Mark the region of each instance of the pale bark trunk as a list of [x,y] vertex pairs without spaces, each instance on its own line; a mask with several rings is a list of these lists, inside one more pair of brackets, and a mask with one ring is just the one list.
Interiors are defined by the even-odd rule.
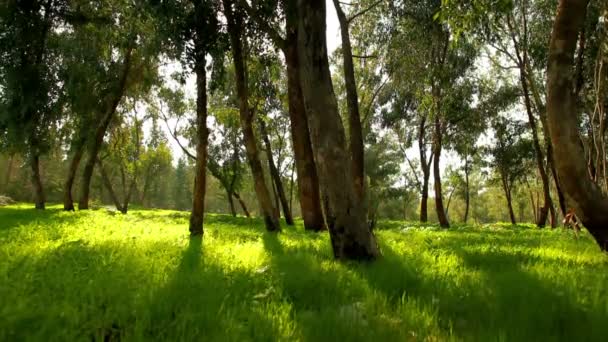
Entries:
[[346,92],[346,97],[348,110],[349,132],[350,147],[353,178],[355,185],[355,193],[361,200],[365,200],[365,181],[364,158],[364,146],[362,129],[361,125],[357,90],[350,37],[349,21],[342,9],[339,0],[333,0],[334,4],[340,24],[342,48],[341,48],[343,59],[343,70]]
[[577,216],[595,239],[602,250],[606,251],[608,247],[608,200],[597,186],[588,178],[584,151],[579,143],[579,134],[577,118],[576,99],[573,88],[574,81],[574,55],[578,35],[583,26],[588,0],[560,0],[554,25],[549,50],[547,77],[547,109],[549,129],[554,149],[556,165],[562,186]]
[[373,259],[379,256],[379,250],[374,236],[367,225],[365,212],[362,204],[355,192],[355,185],[353,180],[350,160],[348,156],[344,129],[339,113],[331,78],[327,53],[326,36],[326,9],[324,0],[298,0],[299,37],[298,41],[301,65],[300,72],[302,87],[319,174],[331,208],[330,227],[330,236],[335,258],[340,259]]

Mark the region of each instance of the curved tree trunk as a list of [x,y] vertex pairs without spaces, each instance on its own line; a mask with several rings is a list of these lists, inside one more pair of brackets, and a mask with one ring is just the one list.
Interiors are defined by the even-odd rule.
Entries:
[[43,186],[41,178],[40,169],[40,155],[36,152],[32,151],[30,158],[30,166],[32,174],[31,179],[34,190],[34,201],[36,209],[45,210],[45,198]]
[[102,179],[103,184],[106,188],[107,189],[111,199],[115,206],[117,210],[122,212],[123,208],[117,195],[112,185],[111,180],[104,167],[100,159],[98,157],[97,162],[97,163],[99,167],[99,171]]
[[87,160],[83,172],[80,188],[81,192],[78,205],[80,210],[84,210],[89,208],[90,185],[94,169],[103,140],[107,130],[116,112],[116,110],[125,92],[126,88],[127,78],[131,68],[131,64],[132,46],[126,52],[123,63],[123,69],[115,92],[112,92],[112,97],[106,101],[107,105],[101,111],[102,114],[95,130],[93,138],[89,146]]
[[236,211],[232,194],[228,191],[227,190],[226,194],[229,204],[231,215],[234,217],[238,216],[237,215]]
[[75,147],[75,150],[70,163],[66,180],[64,186],[64,190],[63,205],[65,211],[74,211],[74,207],[72,193],[73,186],[78,168],[83,155],[85,143],[85,139],[81,139]]
[[501,176],[501,177],[503,188],[507,202],[508,209],[509,215],[511,222],[512,225],[517,225],[516,220],[512,204],[511,188],[507,181],[506,181],[504,176]]
[[305,103],[319,174],[331,208],[331,213],[329,229],[334,255],[338,259],[375,259],[380,253],[374,236],[368,228],[362,202],[355,193],[355,185],[352,177],[351,162],[347,151],[345,131],[339,114],[331,77],[327,53],[326,36],[326,9],[324,0],[298,0],[299,35],[298,40],[301,66],[300,73]]
[[[197,90],[196,110],[197,114],[196,118],[197,132],[196,158],[195,169],[195,176],[193,194],[193,201],[189,224],[189,229],[191,236],[203,235],[203,225],[205,206],[206,178],[207,161],[208,149],[207,151],[208,139],[207,116],[207,97],[206,74],[206,60],[202,44],[195,47],[198,51],[194,68],[197,78],[196,82]],[[202,28],[197,28],[199,35],[204,33]]]
[[443,203],[442,190],[440,167],[440,158],[442,147],[442,128],[441,121],[438,114],[435,117],[435,126],[433,146],[433,163],[434,181],[435,199],[436,211],[439,223],[441,227],[446,228],[450,226]]
[[249,96],[247,86],[245,63],[241,38],[243,33],[242,19],[238,14],[233,12],[231,0],[223,0],[225,15],[227,19],[229,36],[232,48],[233,61],[235,70],[236,82],[240,105],[240,120],[243,132],[247,156],[254,181],[254,186],[266,227],[267,231],[280,231],[280,224],[278,218],[274,213],[274,208],[268,187],[267,187],[261,162],[259,158],[257,145],[253,128],[253,124],[254,114],[248,103]]
[[[274,161],[274,158],[272,154],[272,149],[265,123],[263,120],[259,120],[259,124],[262,137],[262,139],[265,145],[265,149],[267,157],[269,164],[269,169],[272,179],[274,183],[278,199],[283,210],[283,212],[287,225],[293,225],[294,223],[285,191],[282,182],[279,172]],[[279,207],[277,204],[277,209]]]
[[576,100],[573,89],[574,79],[573,65],[577,38],[584,22],[588,0],[560,0],[554,25],[549,50],[547,77],[547,106],[548,122],[555,155],[555,162],[562,185],[571,205],[579,219],[593,236],[602,250],[606,251],[608,247],[608,200],[602,193],[598,186],[589,179],[587,172],[585,156],[583,149],[579,142],[579,134],[576,110]]

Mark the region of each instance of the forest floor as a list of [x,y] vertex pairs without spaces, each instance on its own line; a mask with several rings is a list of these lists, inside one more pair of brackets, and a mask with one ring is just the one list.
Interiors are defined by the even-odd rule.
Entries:
[[166,341],[208,340],[231,341],[416,341],[420,340],[513,341],[605,341],[608,334],[608,261],[586,233],[576,240],[570,231],[496,225],[459,227],[445,230],[401,222],[381,222],[376,232],[384,257],[372,263],[334,262],[327,233],[304,233],[301,222],[278,235],[264,232],[262,221],[219,215],[207,215],[204,239],[190,240],[187,233],[188,213],[163,210],[134,210],[123,216],[104,209],[85,212],[65,213],[56,205],[43,212],[32,210],[30,205],[16,205],[0,208],[0,341],[70,341],[74,340],[121,341],[157,340]]

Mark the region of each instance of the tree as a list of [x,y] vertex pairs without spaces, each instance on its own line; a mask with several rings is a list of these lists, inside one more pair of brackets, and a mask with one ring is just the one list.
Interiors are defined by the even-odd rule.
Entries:
[[[299,70],[300,66],[298,47],[298,0],[284,0],[280,1],[281,6],[275,6],[274,2],[254,1],[254,7],[250,6],[245,0],[239,0],[239,5],[243,7],[260,28],[271,38],[276,47],[280,49],[283,53],[286,66],[288,99],[288,111],[291,123],[291,135],[297,176],[299,200],[304,224],[306,230],[321,231],[326,229],[321,204],[319,181],[316,164],[314,159],[306,110],[303,97]],[[280,34],[278,30],[273,27],[273,18],[284,17],[284,37]],[[281,15],[275,13],[276,8],[280,8],[284,11]]]
[[556,164],[560,181],[576,214],[604,252],[608,249],[608,198],[602,194],[598,186],[589,179],[586,166],[585,153],[579,142],[579,134],[576,111],[576,98],[574,92],[574,54],[577,44],[578,37],[584,21],[588,0],[560,0],[555,19],[549,47],[549,58],[547,70],[547,116],[551,138],[554,148]]
[[374,236],[367,225],[362,201],[356,196],[350,161],[348,157],[344,128],[340,118],[330,73],[325,33],[326,25],[326,14],[325,1],[319,0],[302,1],[298,0],[298,45],[300,61],[300,75],[312,141],[320,177],[325,189],[331,210],[328,220],[334,256],[338,259],[373,259],[380,255]]
[[264,177],[263,170],[258,153],[258,149],[253,129],[253,125],[255,113],[249,102],[249,94],[245,56],[243,49],[243,43],[245,35],[243,20],[243,16],[239,8],[234,8],[232,1],[228,0],[223,0],[224,10],[224,15],[226,16],[231,45],[235,75],[236,84],[240,105],[239,110],[247,156],[254,182],[256,194],[261,208],[267,231],[279,231],[280,227]]

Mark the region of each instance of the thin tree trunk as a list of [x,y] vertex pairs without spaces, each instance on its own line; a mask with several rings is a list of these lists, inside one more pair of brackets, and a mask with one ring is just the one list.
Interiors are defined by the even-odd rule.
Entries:
[[578,34],[583,26],[588,0],[560,0],[554,25],[549,50],[547,77],[547,109],[549,128],[554,149],[556,166],[561,183],[572,207],[582,223],[594,237],[601,249],[605,251],[608,249],[608,200],[597,186],[588,177],[585,163],[584,152],[579,142],[579,132],[575,105],[577,101],[573,89],[573,73],[574,55]]
[[440,158],[442,147],[442,127],[438,112],[435,117],[435,126],[433,148],[434,148],[433,157],[434,188],[435,192],[435,199],[436,211],[440,226],[444,228],[449,228],[450,225],[444,208],[442,194],[442,189],[440,167]]
[[502,180],[503,189],[505,193],[505,197],[506,197],[509,214],[509,215],[512,225],[517,225],[516,220],[512,205],[511,190],[511,189],[504,177],[505,176],[501,176]]
[[350,38],[349,21],[342,9],[339,0],[333,0],[334,5],[336,10],[340,25],[341,33],[343,64],[343,70],[346,92],[346,97],[349,116],[349,136],[353,178],[355,185],[355,193],[361,200],[365,200],[365,181],[364,158],[364,149],[363,136],[360,118],[358,97]]
[[418,140],[420,159],[420,163],[423,175],[423,179],[421,191],[420,218],[420,222],[426,223],[428,220],[428,193],[429,189],[430,169],[430,165],[432,158],[427,161],[425,141],[426,133],[426,116],[422,116],[420,121],[418,135]]
[[103,184],[106,188],[107,189],[111,199],[115,206],[117,210],[122,212],[123,210],[122,206],[118,197],[112,185],[111,180],[104,167],[100,159],[98,157],[97,162],[97,163],[99,167],[99,171],[102,179]]
[[326,9],[324,0],[298,0],[299,33],[300,73],[304,97],[318,170],[323,183],[323,188],[327,195],[331,212],[329,231],[335,258],[340,259],[375,259],[380,253],[374,236],[367,225],[366,213],[362,202],[355,193],[355,185],[352,177],[351,162],[347,152],[346,139],[332,83],[327,53],[326,36]]
[[468,220],[469,213],[470,199],[470,195],[469,174],[469,164],[468,157],[465,157],[465,204],[464,223],[466,224]]
[[41,178],[40,169],[40,157],[38,153],[34,151],[31,151],[30,161],[31,173],[32,171],[31,179],[34,190],[34,201],[36,209],[45,210],[45,197]]
[[238,200],[241,207],[244,213],[247,218],[250,218],[250,213],[244,201],[237,192],[233,192],[233,196]]
[[229,204],[230,209],[232,217],[236,217],[237,215],[233,199],[232,193],[228,191],[226,193]]
[[101,110],[102,115],[95,130],[93,138],[88,149],[88,154],[84,169],[80,186],[81,193],[78,206],[81,211],[89,208],[89,204],[90,184],[94,169],[103,140],[110,123],[115,115],[118,106],[126,90],[127,78],[131,68],[131,59],[133,47],[131,46],[126,52],[123,63],[123,69],[119,79],[117,88],[110,99],[106,100],[108,105]]
[[[206,181],[206,175],[208,152],[207,104],[206,65],[204,45],[200,42],[194,47],[198,50],[194,68],[197,77],[196,84],[197,90],[196,111],[197,139],[196,152],[195,175],[193,194],[193,201],[189,224],[189,229],[191,236],[203,235],[204,230],[203,226],[205,207]],[[204,34],[204,27],[197,26],[197,35]],[[196,8],[197,13],[203,10]]]
[[65,211],[74,211],[74,206],[73,202],[72,193],[73,186],[78,168],[84,152],[84,148],[86,143],[85,139],[81,139],[77,144],[69,166],[67,177],[64,186],[64,194],[63,203]]
[[11,179],[14,161],[14,158],[15,154],[11,153],[9,157],[8,163],[5,176],[3,190],[6,193],[8,193],[8,189]]
[[263,168],[258,155],[258,150],[253,129],[253,124],[254,114],[248,103],[249,97],[247,86],[247,79],[243,49],[242,37],[243,29],[242,19],[238,13],[233,12],[231,0],[223,0],[225,16],[227,20],[228,28],[232,49],[233,60],[235,72],[237,88],[240,104],[240,118],[245,144],[247,156],[254,181],[254,186],[266,227],[267,231],[277,231],[281,230],[279,221],[275,214],[270,194],[264,178]]
[[274,161],[274,158],[272,154],[272,149],[265,123],[262,119],[258,120],[260,128],[262,139],[265,145],[265,150],[269,165],[270,173],[275,186],[277,196],[281,206],[283,210],[283,212],[287,225],[292,225],[294,224],[292,215],[279,172]]
[[296,163],[292,164],[290,176],[290,182],[289,201],[289,208],[290,212],[293,212],[293,197],[294,179],[294,168],[295,164]]

